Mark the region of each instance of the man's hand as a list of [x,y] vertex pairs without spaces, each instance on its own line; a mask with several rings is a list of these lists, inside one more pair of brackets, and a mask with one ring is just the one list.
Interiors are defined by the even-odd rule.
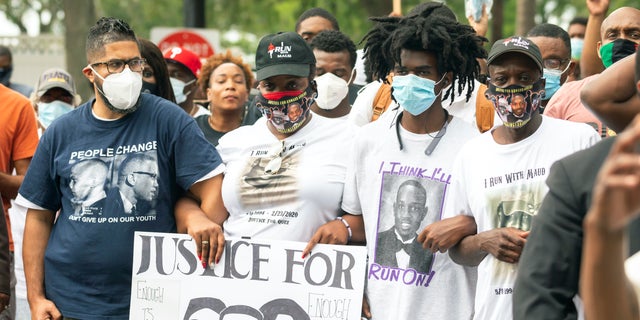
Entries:
[[486,5],[484,3],[482,6],[482,13],[481,17],[479,21],[475,21],[473,15],[472,15],[466,18],[468,18],[469,25],[475,30],[477,35],[481,36],[485,36],[488,30],[488,21],[489,23],[488,13],[486,9]]
[[429,250],[434,253],[438,251],[442,253],[446,252],[451,247],[459,242],[464,236],[475,234],[477,229],[475,220],[472,216],[462,215],[442,220],[431,224],[424,228],[417,238],[418,242],[422,243],[423,248]]
[[589,11],[590,15],[595,16],[605,16],[607,13],[609,6],[610,0],[586,0],[586,4]]
[[43,297],[38,299],[29,299],[29,303],[31,314],[32,319],[36,319],[53,320],[59,320],[63,319],[62,315],[53,302]]
[[348,243],[349,234],[347,229],[343,222],[338,220],[334,220],[326,223],[320,226],[308,243],[304,250],[303,249],[302,258],[307,257],[311,252],[312,248],[318,243],[325,244],[339,244],[344,245]]
[[529,231],[524,231],[514,228],[497,228],[478,234],[481,238],[481,249],[497,258],[498,260],[509,263],[517,263],[524,247]]

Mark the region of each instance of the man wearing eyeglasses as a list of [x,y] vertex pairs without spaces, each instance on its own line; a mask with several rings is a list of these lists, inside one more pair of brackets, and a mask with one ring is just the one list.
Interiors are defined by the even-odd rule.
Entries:
[[575,65],[571,60],[571,43],[568,33],[563,29],[556,25],[547,23],[542,23],[531,29],[526,37],[539,47],[543,60],[543,75],[545,79],[545,94],[543,98],[539,110],[542,114],[548,102],[558,89],[565,83],[567,79],[573,72]]
[[[142,72],[146,62],[141,57],[136,36],[127,23],[116,18],[101,18],[89,31],[86,48],[88,64],[82,71],[94,88],[95,98],[58,118],[45,131],[32,161],[33,165],[24,180],[17,201],[28,209],[25,225],[23,252],[29,304],[33,319],[129,319],[134,231],[163,232],[189,232],[194,239],[205,266],[214,261],[218,243],[222,242],[222,228],[201,213],[174,213],[173,209],[179,197],[189,190],[202,206],[202,210],[207,214],[225,209],[210,196],[218,193],[210,185],[219,181],[224,166],[214,148],[206,140],[193,120],[178,106],[154,95],[141,95]],[[85,178],[72,170],[87,161],[101,161],[109,169],[103,190],[107,190],[107,201],[90,204],[93,215],[75,215],[76,197],[81,195],[78,186]],[[103,166],[82,169],[90,176],[104,170]]]
[[[621,131],[630,119],[626,116],[615,119],[616,112],[604,112],[596,106],[585,107],[580,99],[579,91],[583,88],[598,75],[594,75],[577,81],[570,82],[561,87],[549,102],[544,114],[551,117],[589,124],[596,127],[602,137],[614,134],[606,128],[600,119],[605,119],[614,131]],[[600,30],[600,40],[597,44],[597,54],[606,69],[614,63],[636,51],[640,40],[640,10],[632,7],[621,7],[610,14],[602,23]],[[601,4],[608,6],[608,2],[600,1]],[[582,65],[584,68],[586,61],[583,57]],[[586,43],[584,50],[588,50]],[[596,1],[588,1],[588,4]]]
[[156,159],[152,156],[142,153],[135,153],[126,157],[118,167],[117,187],[113,187],[108,196],[109,201],[107,206],[109,214],[116,216],[152,216],[156,214],[155,205],[158,195],[158,169]]

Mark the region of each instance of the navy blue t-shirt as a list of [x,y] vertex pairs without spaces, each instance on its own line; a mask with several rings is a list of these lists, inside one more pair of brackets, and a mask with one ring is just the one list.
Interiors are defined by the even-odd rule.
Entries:
[[44,133],[19,192],[25,199],[54,212],[61,210],[51,232],[45,254],[45,288],[47,298],[53,301],[65,317],[84,319],[128,319],[129,313],[134,231],[176,232],[174,206],[179,196],[195,182],[218,167],[222,162],[214,147],[205,139],[193,119],[176,105],[150,94],[142,94],[139,110],[114,121],[102,121],[92,116],[91,101],[57,119]]

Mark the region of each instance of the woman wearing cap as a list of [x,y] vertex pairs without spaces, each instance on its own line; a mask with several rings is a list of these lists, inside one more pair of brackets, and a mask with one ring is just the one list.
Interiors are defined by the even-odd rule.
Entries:
[[[228,212],[209,217],[216,223],[224,224],[225,236],[299,241],[310,242],[302,256],[307,255],[314,243],[331,243],[346,244],[349,240],[360,241],[365,239],[350,239],[351,235],[362,234],[362,218],[346,215],[339,218],[341,196],[346,172],[346,155],[353,134],[330,120],[312,116],[310,109],[316,95],[316,87],[313,81],[316,61],[312,51],[302,38],[294,32],[267,35],[260,40],[256,55],[256,65],[259,94],[256,98],[258,107],[264,115],[254,125],[241,127],[223,136],[217,148],[227,168],[219,191]],[[177,210],[199,210],[193,201],[183,199],[178,205]],[[222,243],[211,243],[210,252],[218,260],[222,252]],[[288,115],[290,109],[299,107],[302,111],[294,120]]]
[[242,58],[228,52],[216,54],[207,59],[201,70],[198,86],[206,95],[211,115],[199,115],[195,120],[209,142],[215,146],[218,145],[218,140],[226,133],[243,125],[250,125],[257,121],[255,117],[247,117],[247,103],[250,89],[253,82],[253,76],[250,66],[243,62]]

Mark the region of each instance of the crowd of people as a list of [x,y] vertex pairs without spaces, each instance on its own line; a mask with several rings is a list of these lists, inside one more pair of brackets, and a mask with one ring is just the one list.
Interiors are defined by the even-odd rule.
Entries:
[[[489,19],[486,10],[462,23],[444,3],[426,0],[403,16],[375,17],[359,51],[331,13],[322,8],[310,8],[299,17],[294,30],[268,34],[256,44],[255,69],[231,50],[203,58],[180,46],[162,52],[153,42],[138,38],[126,21],[103,16],[87,31],[85,79],[93,87],[93,98],[78,96],[75,78],[58,66],[44,71],[31,86],[10,82],[13,66],[10,48],[0,45],[0,140],[0,191],[5,219],[0,219],[0,319],[129,319],[134,231],[188,233],[193,239],[202,268],[214,268],[222,256],[226,237],[305,242],[304,259],[316,244],[365,245],[368,258],[361,317],[371,319],[640,319],[640,154],[640,53],[640,8],[620,7],[609,13],[609,1],[586,1],[590,17],[572,19],[566,29],[550,23],[540,23],[523,35],[513,35],[490,44],[485,36]],[[427,286],[380,276],[389,270],[430,279]],[[277,224],[252,216],[276,211],[289,213]],[[98,217],[117,217],[114,223],[96,223]]]

